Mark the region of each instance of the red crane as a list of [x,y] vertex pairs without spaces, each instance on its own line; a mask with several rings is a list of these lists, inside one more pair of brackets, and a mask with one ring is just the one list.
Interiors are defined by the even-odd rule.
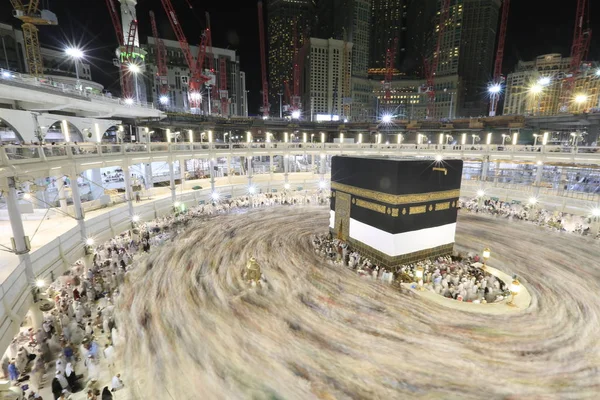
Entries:
[[563,82],[561,101],[559,112],[566,112],[572,100],[573,91],[575,84],[576,75],[579,73],[581,64],[588,52],[591,35],[591,30],[589,27],[589,10],[585,13],[589,6],[588,0],[578,0],[577,6],[573,39],[571,51],[571,59],[569,71]]
[[208,60],[208,68],[210,72],[214,77],[214,82],[211,78],[212,90],[210,93],[210,97],[212,98],[208,100],[214,105],[211,110],[211,114],[218,114],[219,97],[219,93],[218,82],[214,65],[214,54],[212,50],[212,44],[211,23],[210,16],[208,12],[205,13],[208,34],[207,41],[207,48],[206,52]]
[[188,83],[189,89],[188,94],[190,107],[192,110],[200,108],[201,102],[201,94],[200,92],[201,86],[207,79],[197,67],[197,64],[191,52],[189,44],[184,34],[177,16],[170,0],[161,0],[164,9],[167,15],[173,30],[176,35],[190,71],[191,76]]
[[433,118],[433,115],[435,107],[435,74],[439,63],[440,55],[440,49],[443,35],[445,30],[445,26],[449,19],[450,0],[442,0],[442,6],[441,6],[439,23],[438,34],[436,45],[436,50],[429,64],[425,62],[425,70],[426,74],[428,99],[427,112],[427,119]]
[[504,0],[502,6],[502,13],[498,40],[498,44],[494,67],[493,83],[488,89],[491,95],[489,114],[492,117],[496,115],[496,109],[500,96],[503,83],[505,79],[502,75],[502,66],[504,53],[506,34],[510,4],[510,0]]
[[151,11],[149,13],[153,37],[154,35],[155,43],[156,57],[158,70],[157,75],[158,82],[160,86],[160,93],[159,102],[165,105],[168,101],[169,88],[168,81],[167,56],[166,47],[163,40],[159,37],[154,12]]
[[260,46],[261,66],[262,88],[262,96],[263,104],[261,110],[263,113],[263,117],[268,117],[270,108],[268,97],[267,67],[266,63],[265,46],[264,24],[263,19],[263,10],[262,1],[258,1],[258,18],[259,26]]
[[135,37],[137,30],[137,21],[132,21],[129,28],[128,36],[125,38],[118,12],[113,0],[106,0],[107,7],[109,11],[120,49],[120,56],[118,62],[120,70],[120,82],[122,93],[122,97],[127,100],[133,98],[133,78],[132,73],[129,68],[133,61],[133,50],[135,42]]
[[398,44],[398,38],[395,38],[393,42],[392,47],[387,49],[386,54],[386,67],[384,81],[385,104],[389,105],[391,102],[391,89],[393,77],[394,69],[394,63],[396,55],[396,51]]

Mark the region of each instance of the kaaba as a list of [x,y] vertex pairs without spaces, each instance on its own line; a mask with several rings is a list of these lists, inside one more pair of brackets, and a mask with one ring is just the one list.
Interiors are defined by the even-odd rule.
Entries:
[[447,160],[439,161],[410,158],[335,156],[332,158],[331,187],[330,230],[334,236],[349,243],[376,264],[390,268],[428,258],[451,254],[453,250],[463,164],[463,160]]

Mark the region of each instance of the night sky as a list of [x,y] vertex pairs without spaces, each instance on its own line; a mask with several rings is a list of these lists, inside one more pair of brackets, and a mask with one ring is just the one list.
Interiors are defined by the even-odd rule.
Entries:
[[[213,35],[213,46],[237,50],[240,57],[242,71],[246,72],[247,86],[249,97],[250,114],[257,114],[260,98],[260,62],[256,0],[222,1],[172,0],[190,44],[198,44],[201,32],[205,25],[204,12],[210,12]],[[118,73],[112,62],[117,42],[105,1],[101,0],[41,0],[42,4],[58,15],[59,27],[42,27],[39,34],[42,45],[59,49],[71,42],[85,48],[89,61],[93,64],[92,77],[109,89],[118,90]],[[554,52],[569,55],[573,32],[576,0],[563,0],[559,7],[553,6],[546,0],[511,1],[511,6],[503,69],[505,74],[511,71],[518,60],[530,60],[537,55]],[[168,39],[175,39],[160,0],[138,0],[138,16],[141,42],[146,42],[145,37],[151,33],[148,11],[152,10],[156,13],[159,34]],[[593,30],[590,59],[595,60],[600,59],[598,36],[600,32],[600,16],[591,21]],[[9,2],[5,1],[0,4],[0,21],[18,27],[20,22],[12,16]],[[194,6],[191,10],[188,5],[188,1]]]

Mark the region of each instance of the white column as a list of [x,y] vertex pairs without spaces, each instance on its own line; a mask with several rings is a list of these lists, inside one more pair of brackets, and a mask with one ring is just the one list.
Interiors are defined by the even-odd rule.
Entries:
[[145,188],[150,190],[153,186],[153,178],[152,163],[150,162],[142,164],[145,174]]
[[232,175],[231,166],[231,157],[229,156],[227,156],[227,171],[228,177],[230,180]]
[[273,173],[273,156],[271,153],[269,156],[269,172],[271,176]]
[[315,169],[315,158],[314,154],[312,154],[310,155],[311,159],[311,173],[314,173]]
[[97,199],[104,194],[104,186],[103,188],[104,183],[102,177],[101,168],[96,168],[85,171],[87,177],[90,181],[91,190],[93,199]]
[[176,201],[176,189],[175,185],[174,166],[174,162],[170,160],[168,161],[169,169],[170,182],[171,198],[173,203],[177,202]]
[[64,183],[64,179],[66,178],[62,175],[58,177],[56,182],[58,187],[58,195],[60,206],[61,211],[65,213],[67,213],[67,202],[65,194]]
[[252,184],[252,172],[253,174],[252,167],[252,158],[253,157],[250,156],[246,157],[247,163],[248,182],[248,186],[251,186]]
[[214,168],[215,160],[214,158],[210,158],[209,161],[209,169],[210,177],[211,193],[215,191],[215,183]]
[[287,183],[288,183],[289,165],[289,158],[290,158],[289,154],[285,154],[284,157],[284,182]]
[[482,161],[482,163],[480,179],[482,182],[486,182],[487,180],[488,173],[489,167],[489,156],[485,156]]
[[75,214],[75,218],[77,221],[83,240],[87,237],[87,233],[85,225],[83,208],[82,206],[79,188],[78,183],[78,179],[79,175],[75,172],[70,175],[71,181],[71,188],[73,203]]
[[128,205],[129,216],[132,217],[134,215],[133,202],[134,195],[133,194],[131,182],[131,172],[129,166],[124,166],[123,168],[125,188],[126,200],[128,204]]
[[535,196],[538,197],[540,191],[542,178],[543,172],[543,164],[538,164],[536,169],[535,186]]
[[[35,292],[35,275],[34,277],[32,266],[20,211],[19,209],[15,178],[7,178],[8,190],[6,196],[7,209],[15,245],[15,252],[19,257],[20,265],[24,267],[27,280],[31,284],[30,288],[33,296]],[[32,315],[33,313],[32,323],[35,329],[41,327],[41,321],[36,318],[35,310],[36,306],[35,301],[32,307]],[[34,302],[37,298],[34,295]],[[34,325],[39,323],[39,327]],[[39,312],[39,307],[37,311]]]

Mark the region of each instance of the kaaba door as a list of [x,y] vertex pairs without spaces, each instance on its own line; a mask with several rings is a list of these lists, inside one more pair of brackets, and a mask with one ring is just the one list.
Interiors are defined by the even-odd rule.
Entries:
[[348,240],[349,236],[349,223],[350,215],[351,199],[351,195],[347,193],[336,191],[335,206],[335,229],[336,237],[342,240]]

